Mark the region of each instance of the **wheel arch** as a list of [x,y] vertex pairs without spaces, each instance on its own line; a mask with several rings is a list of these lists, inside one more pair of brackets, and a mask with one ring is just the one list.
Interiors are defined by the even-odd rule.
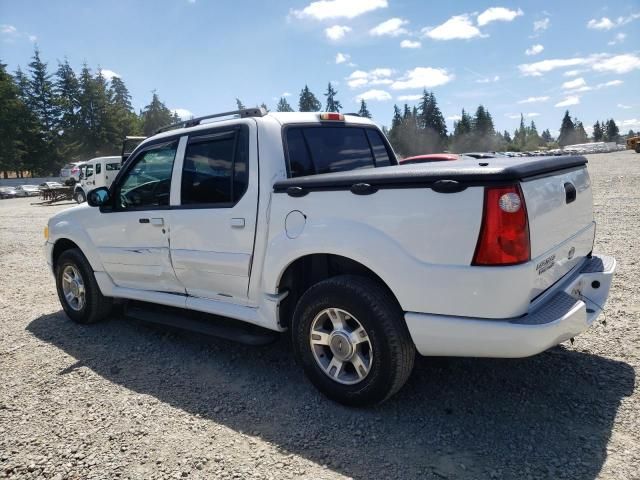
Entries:
[[400,305],[397,297],[384,279],[372,269],[360,262],[341,255],[329,253],[316,253],[301,256],[291,261],[281,273],[278,279],[276,288],[278,293],[288,292],[287,296],[281,301],[278,312],[278,324],[284,328],[289,328],[294,309],[299,299],[310,287],[323,280],[341,275],[350,274],[370,278],[375,281],[388,291],[392,298]]
[[76,248],[81,250],[77,244],[71,240],[67,238],[59,238],[54,244],[52,252],[52,263],[54,272],[57,265],[57,261],[64,251]]

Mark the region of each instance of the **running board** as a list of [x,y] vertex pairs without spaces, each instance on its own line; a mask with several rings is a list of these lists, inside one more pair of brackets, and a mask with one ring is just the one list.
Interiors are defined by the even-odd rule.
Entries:
[[247,345],[257,346],[270,344],[277,340],[279,336],[278,332],[256,326],[249,323],[218,316],[175,307],[161,306],[149,303],[137,301],[128,301],[125,305],[125,316],[145,322],[153,323],[226,339]]

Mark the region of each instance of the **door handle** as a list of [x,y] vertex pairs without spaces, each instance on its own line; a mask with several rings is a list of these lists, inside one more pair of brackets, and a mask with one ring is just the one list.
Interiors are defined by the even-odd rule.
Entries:
[[162,218],[151,218],[151,224],[155,226],[163,226],[164,224],[164,219]]
[[243,218],[232,218],[230,223],[233,228],[244,228],[245,226],[245,219]]

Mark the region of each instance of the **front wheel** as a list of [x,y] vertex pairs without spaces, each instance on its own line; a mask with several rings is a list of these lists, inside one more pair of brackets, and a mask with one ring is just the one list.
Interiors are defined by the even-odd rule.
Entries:
[[86,200],[86,196],[82,190],[77,190],[74,196],[74,197],[77,203],[84,203]]
[[88,324],[97,322],[108,316],[112,307],[112,299],[102,295],[96,281],[90,264],[79,249],[68,249],[61,254],[56,265],[56,284],[59,300],[66,314],[77,323]]
[[382,402],[397,392],[406,382],[411,372],[415,356],[415,348],[405,323],[402,310],[390,293],[377,282],[369,278],[352,275],[343,275],[322,281],[310,288],[300,299],[295,309],[292,326],[293,346],[296,357],[303,367],[306,375],[315,386],[328,397],[340,403],[353,406],[364,406]]

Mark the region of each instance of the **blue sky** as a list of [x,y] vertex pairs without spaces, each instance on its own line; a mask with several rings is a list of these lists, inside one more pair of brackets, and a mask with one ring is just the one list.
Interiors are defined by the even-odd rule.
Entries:
[[640,0],[593,1],[472,1],[430,2],[417,0],[319,0],[274,1],[227,0],[67,1],[0,0],[0,59],[13,70],[28,63],[36,43],[52,71],[66,56],[77,71],[85,59],[93,69],[102,68],[106,75],[120,75],[129,87],[136,109],[148,103],[154,88],[168,107],[198,115],[234,108],[236,96],[249,106],[264,102],[273,109],[279,97],[284,94],[295,108],[299,92],[306,83],[322,102],[329,81],[335,84],[344,111],[357,111],[359,97],[364,96],[378,124],[389,125],[394,103],[414,104],[423,87],[434,91],[450,128],[463,107],[472,113],[480,102],[490,110],[497,128],[512,131],[519,122],[520,112],[537,123],[539,131],[547,128],[556,133],[566,107],[589,128],[597,119],[614,118],[623,131],[640,130]]

